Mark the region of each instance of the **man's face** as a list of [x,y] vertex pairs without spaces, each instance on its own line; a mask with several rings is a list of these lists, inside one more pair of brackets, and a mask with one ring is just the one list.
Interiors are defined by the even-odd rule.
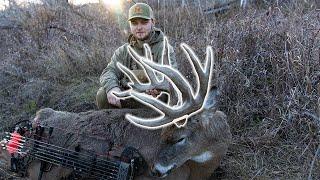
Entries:
[[151,18],[150,20],[141,18],[135,18],[131,20],[130,21],[130,25],[131,33],[139,40],[145,40],[149,35],[151,31],[154,24],[154,22]]

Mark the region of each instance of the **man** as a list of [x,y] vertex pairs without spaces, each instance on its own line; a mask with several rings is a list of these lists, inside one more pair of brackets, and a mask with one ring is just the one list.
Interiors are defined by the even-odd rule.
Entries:
[[[118,92],[128,88],[126,84],[127,84],[128,80],[125,76],[116,65],[116,61],[121,63],[132,70],[142,70],[142,68],[132,59],[127,50],[127,46],[131,46],[139,55],[144,56],[145,52],[144,51],[143,44],[146,43],[150,46],[154,61],[159,63],[161,62],[163,46],[164,36],[161,30],[154,27],[155,23],[154,19],[153,12],[150,6],[144,3],[137,3],[129,9],[129,14],[128,19],[130,27],[131,33],[128,39],[128,43],[124,44],[115,51],[108,66],[104,69],[100,77],[100,83],[102,87],[98,90],[96,98],[97,105],[99,109],[105,109],[109,108],[116,107],[120,108],[126,106],[126,102],[121,100],[112,94],[113,91]],[[171,64],[176,69],[176,64],[175,55],[172,47],[169,48],[170,52]],[[155,97],[161,93],[155,89],[151,89],[146,91],[146,93]]]

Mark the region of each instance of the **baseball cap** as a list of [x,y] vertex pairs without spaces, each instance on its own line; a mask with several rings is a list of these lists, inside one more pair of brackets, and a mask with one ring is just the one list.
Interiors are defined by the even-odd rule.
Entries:
[[136,4],[132,6],[129,10],[128,21],[132,20],[134,18],[153,19],[154,18],[153,15],[153,11],[151,7],[147,4],[143,3],[136,3]]

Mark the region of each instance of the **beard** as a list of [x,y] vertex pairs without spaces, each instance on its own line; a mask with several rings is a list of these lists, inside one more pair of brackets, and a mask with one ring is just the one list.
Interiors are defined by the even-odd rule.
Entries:
[[145,35],[145,36],[141,38],[135,35],[135,38],[141,41],[143,41],[149,38],[151,33],[150,31],[149,33]]
[[152,31],[153,31],[153,25],[150,30],[145,36],[141,38],[136,35],[134,35],[136,39],[140,40],[141,41],[147,40],[150,36]]

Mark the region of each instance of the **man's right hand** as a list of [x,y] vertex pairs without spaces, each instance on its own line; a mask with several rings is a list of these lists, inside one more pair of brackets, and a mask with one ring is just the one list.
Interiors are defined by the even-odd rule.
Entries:
[[121,108],[121,103],[119,98],[112,94],[112,92],[121,92],[120,88],[119,87],[115,87],[113,88],[107,92],[107,99],[109,104],[116,106],[120,108]]

